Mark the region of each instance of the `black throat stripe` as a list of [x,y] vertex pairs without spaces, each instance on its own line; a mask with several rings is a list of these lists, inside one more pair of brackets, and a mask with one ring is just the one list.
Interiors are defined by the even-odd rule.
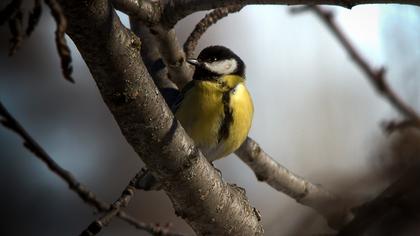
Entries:
[[222,103],[224,107],[224,118],[220,127],[218,135],[218,143],[219,143],[223,140],[221,139],[226,139],[229,135],[230,132],[230,128],[233,122],[233,110],[230,106],[230,102],[231,94],[232,89],[229,90],[223,93],[222,99]]

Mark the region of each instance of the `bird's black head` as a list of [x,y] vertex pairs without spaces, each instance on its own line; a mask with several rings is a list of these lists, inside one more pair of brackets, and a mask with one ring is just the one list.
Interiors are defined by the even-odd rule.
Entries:
[[213,77],[218,77],[222,75],[238,75],[244,78],[245,70],[245,65],[241,58],[234,53],[229,49],[225,47],[221,46],[209,46],[201,51],[197,59],[188,59],[187,61],[197,67],[194,75],[194,79],[200,80],[205,79],[209,79]]

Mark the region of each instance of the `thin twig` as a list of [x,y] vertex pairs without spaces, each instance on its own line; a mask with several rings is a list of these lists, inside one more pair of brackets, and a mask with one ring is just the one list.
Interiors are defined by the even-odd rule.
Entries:
[[[78,194],[81,199],[90,205],[95,207],[99,212],[108,211],[112,209],[110,205],[98,199],[96,195],[82,184],[76,180],[74,176],[68,171],[57,164],[46,152],[25,130],[19,123],[7,110],[0,101],[0,121],[3,125],[16,133],[24,140],[23,145],[48,167],[53,173],[57,175],[68,184],[69,188]],[[163,230],[153,226],[153,225],[137,221],[136,219],[123,211],[118,211],[118,217],[139,229],[149,232],[153,234],[161,233]],[[169,233],[165,235],[177,235]]]
[[122,211],[118,211],[118,217],[122,219],[136,228],[140,230],[142,230],[146,231],[152,235],[161,236],[185,236],[185,234],[170,232],[169,229],[171,225],[170,223],[167,223],[163,225],[159,224],[152,224],[139,221],[138,221],[133,217],[129,215]]
[[13,0],[3,8],[0,12],[0,25],[5,24],[3,23],[8,22],[9,27],[11,35],[9,50],[9,56],[14,55],[20,46],[23,40],[23,19],[22,4],[22,0]]
[[23,145],[30,151],[39,159],[45,163],[51,171],[60,177],[68,184],[70,189],[74,191],[86,202],[101,211],[106,210],[110,207],[105,203],[97,199],[96,195],[76,180],[70,172],[64,169],[55,162],[43,149],[24,129],[12,116],[6,109],[0,101],[0,114],[4,119],[1,120],[1,123],[6,127],[20,135],[24,141]]
[[185,42],[183,47],[187,58],[192,57],[199,40],[203,34],[207,31],[207,29],[221,19],[227,16],[228,14],[237,12],[241,10],[245,5],[233,5],[226,7],[218,8],[205,15],[203,19],[201,19],[189,36]]
[[349,54],[353,60],[365,74],[369,81],[378,92],[381,95],[388,100],[391,105],[402,115],[410,122],[404,122],[405,124],[409,124],[418,128],[420,128],[420,118],[416,111],[403,101],[393,90],[388,84],[385,78],[385,72],[384,68],[377,69],[373,69],[368,63],[355,48],[341,30],[336,23],[333,18],[333,13],[330,11],[322,8],[318,6],[312,6],[311,8],[323,21],[342,45]]
[[9,56],[11,56],[15,54],[19,47],[20,47],[23,40],[23,34],[24,36],[23,27],[23,14],[20,8],[14,14],[9,20],[9,26],[12,37],[10,40]]
[[56,44],[58,52],[61,62],[62,72],[65,79],[73,83],[74,83],[74,79],[71,76],[72,71],[70,50],[68,47],[67,42],[65,38],[65,34],[67,26],[67,21],[62,11],[60,4],[55,0],[45,0],[45,2],[50,8],[53,16],[56,22],[57,28],[55,32],[55,36]]
[[[65,79],[73,83],[75,81],[71,76],[72,71],[70,50],[65,39],[65,34],[67,26],[67,22],[60,5],[56,0],[45,0],[45,3],[50,7],[53,18],[56,22],[57,28],[55,32],[55,39],[57,48],[61,63],[62,72]],[[11,47],[10,45],[9,55],[12,56],[17,50],[21,44],[25,33],[23,27],[23,13],[21,8],[22,0],[12,0],[5,8],[0,11],[0,26],[8,20],[12,37],[10,41]],[[40,18],[42,9],[41,2],[40,0],[34,0],[35,4],[28,18],[28,25],[26,29],[26,35],[28,36],[32,33]]]
[[388,133],[386,134],[390,134],[396,131],[401,131],[409,128],[416,127],[417,124],[412,120],[407,120],[408,119],[404,120],[388,121],[382,123],[382,128]]
[[168,231],[170,224],[163,225],[163,227],[159,225],[155,225],[139,222],[122,211],[129,203],[134,195],[136,188],[136,184],[139,179],[144,175],[146,170],[142,168],[142,170],[138,172],[134,178],[132,178],[127,186],[123,191],[120,197],[112,204],[107,212],[102,216],[98,219],[91,223],[81,234],[81,236],[92,236],[98,234],[104,227],[108,225],[115,216],[119,216],[121,218],[125,220],[137,228],[144,230],[148,232],[153,235],[168,236],[184,236],[181,234],[170,232]]
[[0,10],[0,26],[7,22],[15,13],[21,9],[22,0],[13,0],[8,4],[4,7],[4,8]]
[[126,207],[131,200],[134,195],[135,189],[135,185],[137,181],[138,177],[142,175],[142,171],[141,171],[131,180],[127,186],[123,191],[120,197],[115,202],[111,204],[110,209],[109,211],[108,211],[102,216],[98,219],[91,223],[81,234],[81,236],[92,236],[97,234],[101,231],[103,227],[107,226],[111,221],[122,209]]
[[38,23],[42,12],[42,7],[41,0],[34,0],[34,6],[31,12],[30,13],[28,20],[28,25],[26,31],[26,35],[29,36],[30,36],[33,31]]

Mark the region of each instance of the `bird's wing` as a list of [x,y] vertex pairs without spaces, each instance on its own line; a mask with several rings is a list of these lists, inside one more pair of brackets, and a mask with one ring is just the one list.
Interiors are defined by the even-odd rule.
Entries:
[[178,96],[175,98],[173,103],[171,104],[170,105],[172,112],[175,113],[181,104],[187,92],[191,90],[194,86],[194,80],[191,81],[185,85],[181,92],[179,92]]
[[164,89],[160,89],[160,91],[162,95],[163,96],[165,101],[168,105],[171,108],[173,105],[177,100],[180,95],[181,92],[178,90],[174,88],[162,88]]

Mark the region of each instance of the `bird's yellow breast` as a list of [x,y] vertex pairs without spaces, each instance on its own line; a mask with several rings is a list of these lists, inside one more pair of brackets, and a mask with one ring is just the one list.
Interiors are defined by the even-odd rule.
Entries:
[[[227,75],[222,77],[217,81],[192,81],[193,85],[185,94],[175,114],[177,118],[198,147],[199,147],[210,161],[223,157],[233,152],[240,146],[247,136],[251,125],[253,113],[253,105],[251,97],[241,77],[233,75]],[[230,108],[232,118],[227,127],[229,131],[227,137],[220,138],[221,125],[225,122],[225,107],[223,97],[226,93],[229,97],[228,105]]]

